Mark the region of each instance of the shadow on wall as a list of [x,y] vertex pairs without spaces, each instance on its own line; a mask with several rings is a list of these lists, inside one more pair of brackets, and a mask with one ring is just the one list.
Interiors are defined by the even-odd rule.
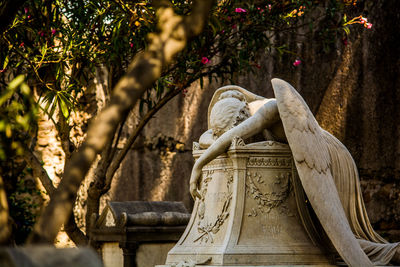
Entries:
[[[398,58],[400,50],[396,37],[400,31],[399,17],[400,7],[395,0],[362,2],[360,12],[367,14],[374,27],[367,31],[362,27],[355,28],[346,47],[340,40],[332,46],[330,52],[324,53],[322,47],[311,39],[302,46],[297,45],[296,38],[292,37],[290,48],[297,52],[297,56],[302,59],[302,64],[296,67],[291,64],[292,60],[289,56],[279,58],[273,55],[268,57],[260,57],[261,69],[252,74],[244,75],[238,78],[236,84],[262,96],[273,97],[270,78],[277,77],[286,80],[299,90],[322,126],[340,139],[351,152],[359,169],[369,214],[385,211],[389,213],[384,216],[380,216],[373,226],[379,229],[388,229],[387,225],[400,227],[400,209],[396,206],[385,207],[385,201],[381,201],[369,207],[369,199],[390,199],[393,206],[400,197],[399,191],[375,189],[378,183],[380,189],[388,185],[400,188],[400,127],[398,120],[400,113],[400,85],[400,72]],[[186,98],[180,95],[167,104],[146,127],[137,143],[124,162],[118,179],[115,179],[109,198],[115,200],[168,200],[183,201],[188,209],[193,205],[188,192],[188,183],[193,162],[191,153],[192,145],[207,128],[206,115],[209,102],[216,88],[227,84],[217,84],[206,85],[201,91],[198,84],[194,84],[189,90]],[[151,149],[144,145],[159,135],[184,145],[182,152],[175,150],[166,151],[165,147]],[[275,38],[288,38],[285,36],[278,36]]]

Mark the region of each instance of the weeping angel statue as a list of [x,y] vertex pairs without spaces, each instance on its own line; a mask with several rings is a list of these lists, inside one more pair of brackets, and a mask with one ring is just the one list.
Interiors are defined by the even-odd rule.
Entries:
[[225,86],[216,91],[210,105],[209,116],[209,129],[199,139],[201,149],[208,148],[195,163],[192,172],[190,182],[190,192],[194,199],[200,197],[198,189],[199,180],[203,166],[227,150],[235,137],[246,139],[257,134],[263,133],[266,139],[289,143],[302,186],[317,217],[334,247],[345,262],[350,266],[362,266],[385,265],[391,262],[400,264],[400,243],[389,243],[374,231],[369,221],[362,197],[357,169],[354,160],[344,145],[332,135],[320,127],[304,100],[291,85],[281,79],[272,79],[272,85],[276,99],[267,99],[253,94],[238,86]]

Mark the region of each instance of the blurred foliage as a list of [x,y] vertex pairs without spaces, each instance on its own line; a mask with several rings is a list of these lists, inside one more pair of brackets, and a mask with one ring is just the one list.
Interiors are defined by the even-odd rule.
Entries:
[[10,212],[10,216],[13,221],[13,235],[12,240],[18,245],[24,244],[35,223],[36,219],[40,213],[40,208],[43,201],[41,193],[37,188],[35,182],[32,177],[28,178],[25,177],[26,169],[21,176],[17,180],[16,186],[13,189],[8,198]]
[[36,122],[37,108],[36,102],[34,100],[31,95],[31,90],[24,80],[24,75],[20,75],[12,80],[0,96],[0,105],[1,109],[0,116],[0,160],[7,160],[7,155],[11,155],[14,153],[17,155],[22,155],[23,151],[23,147],[21,143],[23,140],[30,139],[30,136],[34,136]]
[[[108,85],[111,90],[123,74],[129,63],[135,55],[147,47],[147,33],[157,31],[155,11],[150,0],[138,1],[116,0],[29,0],[21,7],[13,21],[0,37],[0,169],[4,169],[27,148],[34,149],[37,132],[37,114],[39,109],[48,114],[58,128],[58,124],[55,114],[59,114],[68,121],[72,111],[80,109],[79,97],[85,96],[86,90],[95,77],[99,67],[106,67],[109,74]],[[141,111],[149,111],[170,92],[177,90],[185,94],[188,86],[198,79],[202,88],[205,79],[234,80],[237,75],[244,72],[252,72],[261,68],[259,60],[261,54],[275,53],[278,57],[284,55],[291,62],[299,60],[299,56],[289,47],[287,38],[276,38],[281,35],[287,36],[298,34],[298,29],[302,28],[302,35],[312,36],[315,43],[320,44],[321,51],[329,52],[337,40],[344,38],[349,34],[349,24],[346,24],[346,14],[357,8],[355,0],[330,0],[326,1],[310,0],[268,0],[264,1],[256,0],[243,1],[235,0],[221,0],[216,2],[203,33],[189,42],[185,50],[177,56],[175,61],[162,75],[155,85],[143,97],[140,104]],[[172,0],[171,3],[178,14],[184,15],[189,13],[192,1],[180,0]],[[22,209],[28,208],[25,200],[18,200],[12,195],[11,205],[15,216],[19,216],[18,207]],[[7,179],[19,180],[23,172],[16,172]],[[30,217],[26,221],[29,226],[34,217]],[[296,68],[291,63],[288,68]]]
[[[0,130],[9,139],[11,131],[29,121],[29,125],[33,127],[32,115],[35,110],[27,98],[31,97],[37,103],[41,103],[45,112],[52,118],[56,110],[60,110],[67,120],[72,110],[77,108],[77,98],[94,78],[97,66],[106,66],[111,75],[110,86],[112,87],[121,76],[134,55],[146,48],[148,33],[155,31],[155,11],[150,1],[140,1],[136,2],[120,0],[107,1],[103,0],[54,0],[30,0],[18,13],[13,22],[1,36],[0,45],[0,63],[1,107],[8,109],[7,116],[1,117]],[[141,105],[151,109],[172,87],[184,89],[197,78],[203,85],[203,78],[207,77],[210,81],[214,78],[233,79],[235,75],[260,68],[258,60],[261,51],[267,53],[277,51],[278,55],[289,54],[294,61],[297,55],[287,47],[286,43],[278,43],[274,41],[276,34],[291,33],[296,34],[297,28],[306,26],[310,30],[302,34],[313,34],[317,42],[321,43],[327,52],[330,44],[343,37],[348,28],[345,24],[345,13],[354,6],[355,1],[309,1],[303,0],[281,1],[272,0],[230,1],[218,1],[210,15],[209,23],[202,34],[190,42],[187,47],[177,58],[175,63],[165,71],[154,87],[143,97]],[[21,74],[25,75],[25,80],[35,93],[35,98],[24,82],[18,96],[11,95],[12,90],[8,84],[16,77]],[[190,12],[191,1],[175,0],[172,3],[177,13],[183,15]],[[6,152],[1,143],[0,156],[4,159]],[[11,126],[16,121],[19,126]]]

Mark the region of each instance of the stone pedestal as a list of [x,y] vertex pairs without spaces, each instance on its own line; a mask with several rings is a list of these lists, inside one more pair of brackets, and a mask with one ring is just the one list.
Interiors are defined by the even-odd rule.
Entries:
[[[290,266],[294,265],[313,266],[331,266],[334,258],[310,238],[310,231],[303,226],[308,217],[304,217],[298,210],[305,210],[299,207],[299,198],[295,191],[299,191],[299,183],[289,147],[287,145],[269,141],[245,145],[241,139],[236,139],[226,154],[217,158],[204,167],[200,189],[201,199],[196,201],[189,223],[183,235],[173,249],[169,252],[165,266],[189,266],[193,265],[212,266]],[[193,157],[198,158],[204,151],[195,149]]]
[[90,234],[90,241],[93,246],[98,247],[103,259],[104,267],[152,267],[156,264],[161,264],[165,262],[168,250],[170,250],[182,234],[189,219],[189,214],[184,206],[182,202],[173,202],[129,201],[123,202],[109,201],[98,219],[95,214],[92,219],[92,226]]

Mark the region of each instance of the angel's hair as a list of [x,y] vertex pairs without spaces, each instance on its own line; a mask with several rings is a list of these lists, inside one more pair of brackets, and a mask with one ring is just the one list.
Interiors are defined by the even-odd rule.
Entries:
[[210,118],[210,126],[212,130],[214,135],[218,137],[222,134],[235,126],[239,124],[250,116],[250,115],[247,103],[243,94],[237,91],[230,90],[232,91],[227,91],[221,94],[218,102],[216,102],[211,111]]
[[241,101],[246,102],[245,95],[240,92],[236,90],[229,90],[224,92],[219,96],[219,100],[221,100],[225,98],[235,98]]

